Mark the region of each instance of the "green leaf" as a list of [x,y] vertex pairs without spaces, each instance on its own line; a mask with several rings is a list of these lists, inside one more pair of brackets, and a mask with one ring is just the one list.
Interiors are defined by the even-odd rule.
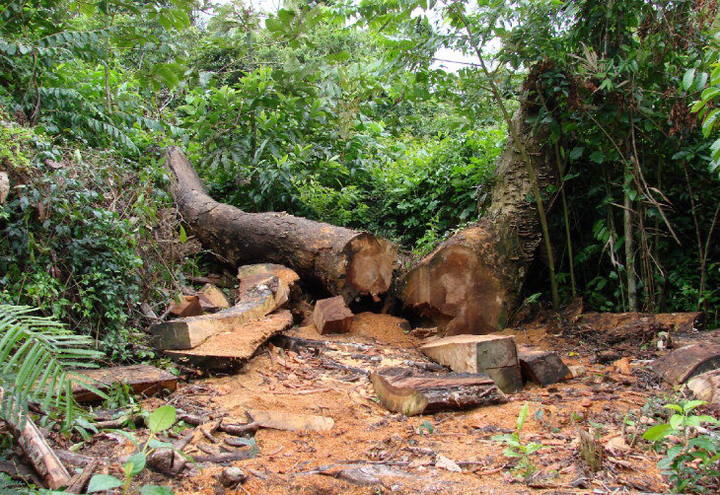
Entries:
[[183,226],[181,225],[180,224],[179,231],[179,239],[181,243],[186,243],[188,239],[187,234]]
[[645,431],[643,438],[648,441],[655,442],[660,440],[667,436],[672,431],[672,427],[668,424],[660,424],[652,427]]
[[176,420],[176,409],[169,405],[165,405],[158,408],[149,416],[147,421],[148,427],[154,434],[168,429],[173,426]]
[[704,137],[709,137],[712,131],[720,116],[720,108],[716,108],[709,112],[705,117],[703,121],[702,128],[702,132]]
[[88,485],[87,493],[91,493],[110,490],[122,486],[122,481],[114,476],[110,475],[102,474],[95,474],[91,479]]
[[693,67],[692,69],[688,69],[685,73],[682,82],[682,88],[687,91],[692,85],[695,78],[695,75],[696,71]]
[[707,404],[707,402],[706,401],[698,400],[689,400],[691,401],[683,402],[682,407],[684,412],[687,413],[691,411],[700,406]]
[[598,164],[602,164],[604,162],[605,158],[605,154],[601,151],[594,151],[590,156],[590,160]]
[[663,407],[667,409],[668,409],[681,413],[683,412],[683,407],[677,404],[667,404]]
[[574,147],[569,154],[570,161],[571,160],[575,160],[581,157],[584,151],[584,147]]
[[526,402],[521,409],[518,415],[516,423],[516,428],[518,431],[522,430],[524,424],[527,418],[529,410],[529,406]]
[[277,33],[282,32],[284,27],[282,23],[277,19],[273,18],[268,18],[265,22],[266,27],[270,32]]
[[128,460],[124,465],[125,472],[127,476],[133,477],[140,473],[145,467],[146,463],[146,458],[145,454],[141,453],[136,453],[128,459]]
[[152,485],[145,485],[140,488],[140,495],[173,495],[173,491],[169,488],[164,486]]

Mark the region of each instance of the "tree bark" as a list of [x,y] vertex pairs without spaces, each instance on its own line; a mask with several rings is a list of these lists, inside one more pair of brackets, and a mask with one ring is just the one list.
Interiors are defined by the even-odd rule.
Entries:
[[[17,419],[11,414],[4,418],[9,429],[27,459],[34,469],[41,477],[50,490],[57,490],[70,484],[71,480],[70,474],[47,443],[34,423],[29,417]],[[4,390],[0,387],[0,404],[3,400]]]
[[[542,239],[533,191],[542,188],[550,182],[552,174],[544,153],[542,134],[533,134],[530,125],[525,122],[530,110],[524,105],[516,114],[512,124],[516,127],[497,166],[497,179],[492,192],[492,201],[485,216],[477,223],[456,233],[422,260],[405,275],[400,285],[400,297],[406,307],[432,320],[446,335],[491,333],[503,327],[516,305],[527,270]],[[513,143],[513,135],[522,136],[527,156],[535,162],[528,168]],[[534,187],[528,169],[536,170],[539,188]]]
[[287,265],[297,271],[304,280],[316,283],[333,295],[341,295],[348,301],[360,295],[376,296],[388,291],[396,258],[396,247],[390,242],[369,234],[293,216],[282,212],[247,213],[235,207],[215,201],[207,193],[199,177],[179,148],[171,147],[166,152],[166,164],[171,173],[172,184],[171,191],[184,219],[204,245],[232,264],[271,262]]

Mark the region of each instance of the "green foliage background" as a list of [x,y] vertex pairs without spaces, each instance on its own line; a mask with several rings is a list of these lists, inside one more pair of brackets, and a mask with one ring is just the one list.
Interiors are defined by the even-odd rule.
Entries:
[[[720,185],[711,155],[717,134],[717,8],[691,1],[629,2],[552,1],[459,3],[368,0],[357,3],[288,1],[278,13],[263,14],[238,1],[221,5],[192,0],[42,0],[37,2],[9,1],[0,6],[0,165],[14,184],[7,203],[0,206],[0,302],[34,305],[68,323],[72,330],[94,337],[114,360],[144,359],[152,354],[142,345],[142,302],[159,312],[197,270],[199,246],[180,235],[180,221],[164,188],[167,182],[159,151],[168,143],[184,146],[216,198],[250,211],[278,210],[386,235],[417,255],[426,253],[453,230],[482,216],[493,184],[495,163],[505,143],[506,129],[483,72],[471,62],[454,71],[444,70],[433,57],[441,46],[470,54],[481,38],[495,40],[485,51],[494,68],[492,79],[510,111],[523,96],[538,108],[537,124],[548,127],[562,177],[561,186],[543,192],[549,214],[561,293],[566,302],[577,292],[593,310],[628,309],[622,203],[631,201],[641,309],[652,311],[707,310],[716,321],[720,299],[720,257],[717,220]],[[549,292],[542,252],[525,288],[527,294]],[[457,8],[464,9],[471,35],[458,23]],[[625,180],[628,164],[637,162],[631,184]]]

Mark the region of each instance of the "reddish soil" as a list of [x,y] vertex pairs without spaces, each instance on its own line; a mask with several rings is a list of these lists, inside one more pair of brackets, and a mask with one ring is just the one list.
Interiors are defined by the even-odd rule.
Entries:
[[[585,375],[543,389],[529,384],[523,392],[510,396],[509,403],[466,411],[407,418],[387,411],[376,403],[371,385],[364,375],[351,371],[353,367],[367,369],[425,360],[416,349],[420,341],[409,335],[401,320],[391,316],[359,314],[349,335],[319,336],[312,326],[292,329],[290,335],[334,341],[336,349],[289,351],[271,346],[253,359],[238,375],[204,379],[177,392],[177,404],[189,399],[201,408],[224,412],[239,422],[246,422],[246,409],[261,409],[329,416],[336,422],[330,432],[295,432],[261,429],[254,436],[261,453],[255,458],[232,463],[248,472],[249,478],[238,490],[223,489],[215,478],[224,467],[212,464],[184,475],[173,484],[177,494],[249,493],[254,494],[322,494],[437,493],[442,494],[585,493],[617,491],[621,493],[666,491],[667,487],[656,467],[658,456],[641,440],[632,445],[636,432],[622,425],[628,413],[641,425],[640,434],[653,420],[638,411],[657,390],[656,382],[647,382],[642,368],[646,363],[626,359],[614,365],[590,364],[589,356],[566,350],[578,348],[577,343],[547,334],[542,325],[515,333],[518,343],[563,350],[560,356],[570,365],[584,365]],[[502,455],[503,447],[491,437],[512,431],[520,408],[527,403],[531,411],[520,438],[541,443],[547,447],[532,457],[540,471],[527,485],[511,475],[509,459]],[[579,455],[578,429],[595,427],[606,455],[602,471],[589,473]],[[341,471],[349,467],[376,473],[379,483],[366,487],[341,479]],[[453,472],[443,467],[443,456],[460,466],[462,472]],[[351,346],[360,342],[371,346],[360,350]],[[200,436],[197,442],[213,446]],[[218,440],[226,436],[216,432]]]

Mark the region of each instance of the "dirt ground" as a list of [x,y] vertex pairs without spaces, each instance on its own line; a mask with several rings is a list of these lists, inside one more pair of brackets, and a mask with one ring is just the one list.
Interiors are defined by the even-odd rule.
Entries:
[[[350,335],[319,336],[312,326],[291,329],[288,335],[332,341],[332,348],[320,350],[303,348],[292,351],[269,345],[237,374],[197,380],[180,388],[170,399],[178,407],[213,412],[244,423],[248,408],[327,416],[335,420],[334,428],[325,432],[292,432],[261,428],[254,436],[259,450],[257,457],[232,463],[246,471],[249,480],[235,489],[223,488],[216,478],[224,467],[217,465],[195,466],[172,482],[177,494],[249,493],[254,494],[406,494],[621,493],[664,492],[668,489],[656,466],[659,457],[639,437],[653,420],[640,408],[668,392],[646,368],[650,361],[627,357],[604,364],[595,363],[595,349],[547,332],[548,326],[540,324],[523,329],[503,332],[514,334],[518,343],[558,351],[567,365],[582,366],[581,376],[544,388],[529,384],[521,393],[510,395],[507,403],[460,412],[447,412],[409,418],[387,411],[377,403],[370,383],[362,370],[428,361],[416,349],[421,340],[412,336],[403,319],[367,313],[357,316]],[[491,437],[512,431],[522,405],[529,404],[530,414],[520,437],[526,442],[538,442],[546,446],[532,457],[539,470],[529,482],[518,481],[511,471],[512,463],[502,453],[504,447]],[[603,469],[591,474],[579,454],[578,429],[593,429],[604,452]],[[221,442],[227,435],[216,433],[215,438]]]

